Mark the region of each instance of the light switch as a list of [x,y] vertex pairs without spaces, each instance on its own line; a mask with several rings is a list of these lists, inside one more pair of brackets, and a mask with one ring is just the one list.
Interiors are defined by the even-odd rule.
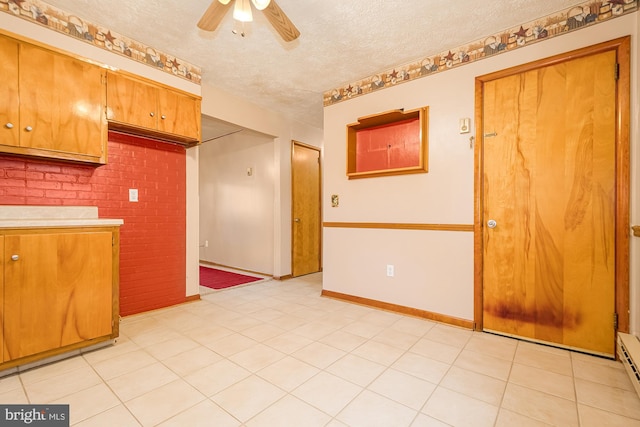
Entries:
[[335,194],[333,195],[331,195],[331,206],[334,207],[338,207],[339,205],[339,196]]
[[138,189],[129,189],[129,201],[132,202],[138,202]]
[[460,134],[469,133],[470,131],[470,118],[462,118],[460,119],[459,130]]

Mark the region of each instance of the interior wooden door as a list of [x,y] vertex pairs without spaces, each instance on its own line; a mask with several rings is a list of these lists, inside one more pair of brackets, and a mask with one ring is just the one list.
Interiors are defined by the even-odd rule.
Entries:
[[616,52],[612,50],[578,58],[486,82],[483,87],[483,251],[483,321],[485,330],[523,337],[600,354],[613,355],[615,339],[614,315],[615,311],[616,103]]
[[320,188],[320,151],[294,142],[292,158],[292,215],[293,219],[292,230],[292,273],[294,277],[321,271],[321,244],[320,211],[321,201]]

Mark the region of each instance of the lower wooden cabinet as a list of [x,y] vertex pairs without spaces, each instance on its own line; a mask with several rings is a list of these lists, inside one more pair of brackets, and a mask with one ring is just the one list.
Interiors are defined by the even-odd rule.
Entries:
[[[4,331],[4,318],[3,314],[4,308],[4,304],[0,300],[0,363],[4,361],[5,348]],[[0,299],[4,294],[4,264],[5,260],[4,253],[4,236],[0,234],[0,255],[3,255],[0,259]]]
[[118,284],[119,232],[117,227],[93,227],[91,228],[0,230],[0,251],[3,255],[4,280],[0,282],[0,289],[4,288],[4,299],[0,305],[3,329],[2,363],[0,369],[26,363],[118,337]]

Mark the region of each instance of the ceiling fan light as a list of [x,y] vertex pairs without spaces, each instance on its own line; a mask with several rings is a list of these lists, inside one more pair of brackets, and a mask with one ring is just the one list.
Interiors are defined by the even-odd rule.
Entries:
[[251,22],[252,18],[251,5],[250,0],[236,0],[234,8],[233,17],[235,19],[242,22]]
[[268,7],[271,1],[272,0],[251,0],[253,4],[257,10],[263,10],[267,7]]

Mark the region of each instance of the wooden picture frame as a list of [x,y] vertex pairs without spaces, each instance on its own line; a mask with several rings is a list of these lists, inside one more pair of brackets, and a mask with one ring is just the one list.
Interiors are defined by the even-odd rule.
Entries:
[[360,118],[357,122],[347,125],[347,175],[349,179],[363,178],[428,172],[428,106],[408,111],[394,110]]

